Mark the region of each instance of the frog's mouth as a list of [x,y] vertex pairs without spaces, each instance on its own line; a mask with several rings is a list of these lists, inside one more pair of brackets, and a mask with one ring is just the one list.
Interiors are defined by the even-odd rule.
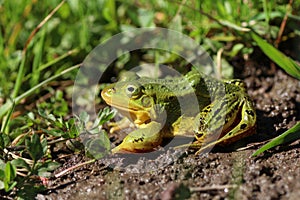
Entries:
[[[117,109],[122,115],[127,117],[128,118],[136,124],[138,124],[138,125],[146,123],[150,121],[151,119],[149,112],[143,109],[136,108],[132,107],[131,108],[129,104],[129,107],[122,105],[113,104],[111,106]],[[110,105],[108,101],[107,103]]]
[[119,98],[122,100],[120,100],[117,98],[112,98],[107,91],[103,90],[101,93],[101,95],[105,102],[109,105],[115,108],[124,116],[125,116],[135,123],[139,125],[151,121],[150,112],[146,110],[145,109],[145,108],[137,104],[133,104],[128,100],[124,100],[124,98]]

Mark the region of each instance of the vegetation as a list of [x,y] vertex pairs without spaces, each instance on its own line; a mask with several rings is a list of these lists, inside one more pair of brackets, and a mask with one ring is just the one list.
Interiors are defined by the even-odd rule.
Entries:
[[[29,194],[33,194],[46,188],[47,178],[54,176],[51,172],[61,165],[55,161],[60,150],[66,147],[60,143],[68,145],[80,143],[79,134],[86,131],[90,134],[99,135],[101,144],[108,150],[109,140],[104,130],[97,128],[113,117],[114,113],[107,108],[100,111],[94,122],[92,128],[88,127],[91,120],[87,113],[77,116],[71,116],[72,79],[74,81],[80,64],[93,48],[117,33],[136,27],[164,27],[178,31],[191,37],[213,56],[222,53],[222,61],[216,59],[223,67],[231,65],[224,60],[229,60],[237,55],[249,56],[257,46],[275,63],[296,79],[300,79],[300,68],[296,61],[279,51],[277,47],[282,41],[292,37],[299,36],[300,6],[300,1],[288,1],[262,0],[243,1],[233,0],[211,1],[176,1],[170,0],[130,1],[99,0],[83,1],[76,0],[62,1],[58,0],[48,1],[24,0],[1,0],[0,5],[0,116],[1,123],[0,144],[0,184],[1,194],[22,199]],[[299,139],[300,128],[299,124],[259,151],[255,155],[269,148]],[[119,70],[123,68],[131,58],[129,54],[127,59],[119,58]],[[149,51],[146,57],[155,62],[161,58]],[[85,148],[86,156],[102,157]],[[176,59],[164,59],[171,63],[176,63]],[[166,58],[171,56],[165,52],[162,56]],[[54,151],[54,146],[60,148]]]

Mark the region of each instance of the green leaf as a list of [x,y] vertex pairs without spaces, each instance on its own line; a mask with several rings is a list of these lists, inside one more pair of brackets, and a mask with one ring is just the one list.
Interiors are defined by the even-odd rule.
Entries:
[[103,16],[106,20],[110,22],[115,21],[115,1],[106,0],[104,6],[103,10],[102,11]]
[[270,44],[268,43],[264,40],[258,35],[254,32],[252,30],[251,35],[253,39],[265,54],[279,66],[283,69],[289,74],[294,77],[300,80],[300,66],[293,60],[285,55]]
[[88,123],[90,117],[88,113],[84,111],[85,112],[81,112],[79,116],[80,121],[83,122],[84,122],[84,124]]
[[103,131],[99,133],[98,138],[89,139],[85,144],[85,145],[87,149],[87,153],[96,159],[99,159],[103,157],[109,153],[111,148],[109,138],[106,132]]
[[44,153],[43,152],[43,147],[40,140],[39,136],[37,134],[33,134],[30,141],[28,138],[25,142],[26,146],[26,147],[31,157],[34,161],[36,161],[43,157]]
[[105,107],[104,109],[99,111],[98,115],[98,119],[96,121],[98,122],[99,119],[98,127],[100,125],[102,125],[106,122],[113,118],[115,116],[116,112],[112,110],[111,111],[109,107]]
[[62,165],[60,163],[51,161],[52,162],[47,163],[47,170],[49,171],[53,171]]
[[42,131],[48,134],[53,136],[58,137],[62,136],[64,133],[65,132],[59,129],[53,129],[49,130],[45,129],[42,129]]
[[236,56],[239,52],[240,51],[244,48],[244,44],[240,43],[236,44],[235,44],[232,49],[230,53],[228,54],[232,57]]
[[263,146],[254,153],[253,152],[252,156],[256,156],[267,150],[276,146],[281,145],[285,143],[290,143],[298,139],[300,139],[300,122],[297,123],[297,124],[290,129],[275,138]]
[[43,168],[40,168],[38,171],[38,176],[43,177],[47,177],[47,178],[51,177],[51,172],[48,172],[47,169]]
[[10,139],[8,135],[3,133],[0,133],[0,149],[3,149],[10,144]]
[[0,169],[0,180],[4,180],[5,178],[5,174],[4,170]]
[[0,181],[0,190],[4,189],[5,187],[5,185],[3,181]]
[[140,8],[138,10],[138,17],[139,23],[141,26],[142,27],[154,27],[155,25],[153,21],[154,19],[154,12],[152,10]]
[[169,28],[173,30],[175,30],[181,33],[183,32],[182,19],[180,15],[176,15],[172,20],[169,25]]
[[19,158],[17,159],[15,159],[11,161],[11,164],[15,166],[16,167],[20,167],[25,168],[29,171],[30,171],[30,167],[23,159]]
[[17,182],[16,181],[12,182],[10,185],[9,183],[7,190],[6,188],[6,192],[13,190],[16,185],[17,185]]
[[51,175],[51,171],[53,171],[59,167],[60,165],[59,163],[50,161],[49,159],[48,161],[39,166],[38,173],[39,176],[44,177],[50,177]]
[[0,160],[0,170],[3,170],[4,172],[5,168],[6,163],[1,159]]
[[73,118],[71,119],[69,119],[68,122],[68,138],[74,138],[78,137],[83,128],[79,125],[77,126],[75,122],[75,119]]
[[38,111],[39,115],[45,119],[49,120],[51,122],[55,123],[56,121],[56,119],[54,115],[52,114],[45,113],[47,112],[45,110],[40,108],[41,107],[38,107]]
[[[5,183],[5,189],[6,191],[10,191],[14,186],[10,185],[12,181],[13,181],[16,176],[16,168],[9,162],[7,162],[5,168],[4,175],[5,173],[4,185]],[[15,185],[14,183],[11,184]]]
[[47,144],[48,146],[47,138],[43,138],[41,142],[42,147],[43,151],[43,154],[46,154],[48,149]]

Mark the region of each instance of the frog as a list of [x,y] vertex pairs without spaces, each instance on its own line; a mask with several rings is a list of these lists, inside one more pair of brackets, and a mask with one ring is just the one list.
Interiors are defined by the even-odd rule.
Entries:
[[[126,136],[121,143],[112,149],[112,153],[141,153],[154,151],[160,147],[165,139],[169,139],[177,136],[192,137],[194,142],[180,145],[174,148],[187,147],[197,149],[195,154],[199,154],[213,148],[216,145],[226,146],[254,133],[256,128],[256,113],[252,101],[247,93],[246,85],[239,79],[217,79],[211,76],[205,74],[194,68],[183,76],[158,78],[142,77],[134,72],[130,72],[124,73],[120,80],[105,87],[101,92],[101,96],[106,103],[116,109],[127,119],[134,124],[135,129]],[[114,127],[111,132],[115,132],[119,129]]]

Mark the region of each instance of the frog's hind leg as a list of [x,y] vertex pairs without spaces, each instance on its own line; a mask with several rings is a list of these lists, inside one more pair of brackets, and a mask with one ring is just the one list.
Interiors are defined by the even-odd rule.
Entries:
[[[235,95],[233,99],[232,97],[229,103],[230,98],[225,97],[217,100],[218,101],[213,102],[205,107],[201,111],[194,120],[194,125],[193,129],[194,131],[194,135],[197,141],[191,144],[187,144],[181,145],[175,148],[180,148],[189,146],[190,148],[201,149],[206,146],[209,147],[214,145],[207,146],[222,137],[223,130],[228,128],[232,124],[234,120],[231,120],[237,115],[239,104],[238,97]],[[236,107],[236,109],[232,109],[230,112],[228,108],[228,104],[231,104],[231,107]]]
[[[219,144],[225,145],[234,142],[255,132],[256,116],[255,111],[251,102],[248,96],[243,96],[242,100],[233,102],[231,100],[230,109],[225,113],[221,112],[219,116],[212,114],[213,118],[218,118],[222,117],[222,115],[226,114],[225,118],[225,123],[222,130],[221,134],[211,138],[204,138],[209,137],[215,135],[212,133],[204,134],[204,136],[200,126],[200,131],[198,130],[195,135],[203,135],[202,137],[198,137],[196,143],[191,145],[194,147],[199,146],[200,150],[195,153],[198,154],[207,150],[213,147],[214,145]],[[207,115],[206,121],[211,122],[215,121],[209,119],[209,115]],[[220,131],[219,129],[215,129],[215,131]],[[234,105],[235,102],[238,105]],[[215,125],[209,125],[213,127]],[[214,138],[218,136],[218,139]],[[202,141],[205,144],[201,144]],[[217,128],[219,127],[214,127]]]

